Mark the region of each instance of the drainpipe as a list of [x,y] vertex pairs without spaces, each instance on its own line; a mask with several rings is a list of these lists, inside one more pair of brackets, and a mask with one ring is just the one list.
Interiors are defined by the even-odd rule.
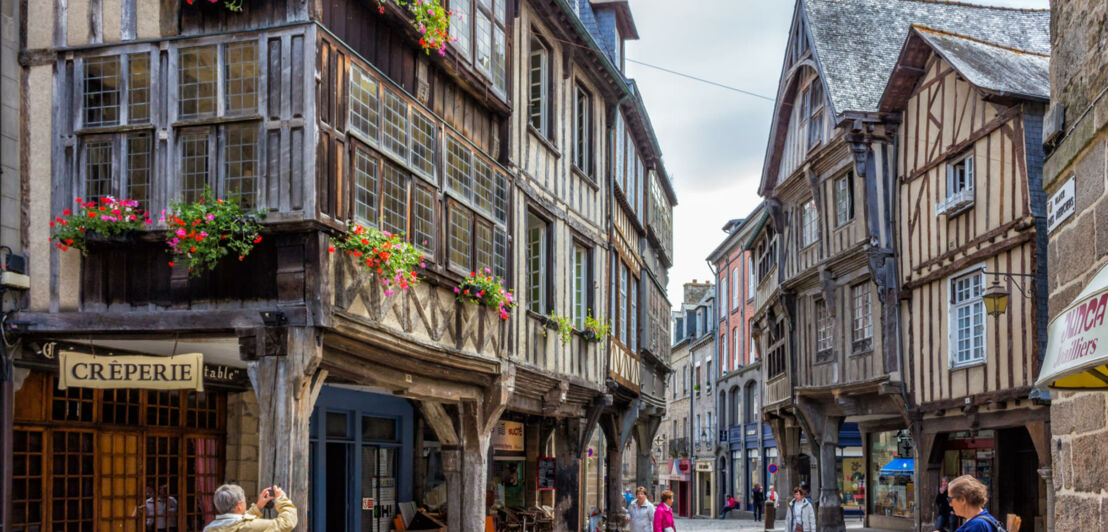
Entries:
[[[11,530],[12,498],[11,490],[12,482],[13,452],[13,416],[14,388],[13,375],[14,369],[12,364],[11,355],[3,344],[5,339],[0,338],[0,530],[7,531]],[[0,45],[4,37],[4,24],[0,21]],[[3,6],[10,0],[0,0],[0,17],[3,17]],[[0,76],[2,76],[4,62],[2,53],[0,53]],[[0,183],[5,177],[3,173],[3,165],[0,163]],[[0,124],[3,124],[3,106],[0,104]],[[4,334],[2,322],[0,322],[0,337]]]

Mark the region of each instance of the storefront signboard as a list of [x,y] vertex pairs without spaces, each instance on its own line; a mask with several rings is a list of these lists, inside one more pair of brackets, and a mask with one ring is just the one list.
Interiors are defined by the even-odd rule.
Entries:
[[117,356],[102,356],[63,349],[59,354],[59,368],[58,389],[65,389],[70,387],[107,389],[130,388],[169,390],[184,389],[203,391],[203,354],[195,353],[167,356],[147,356],[139,355]]
[[496,451],[519,452],[525,451],[524,440],[524,427],[523,423],[510,421],[499,421],[494,430],[492,436],[492,448]]
[[1049,324],[1047,346],[1037,386],[1059,389],[1108,389],[1108,308],[1108,266],[1098,272],[1068,308],[1057,315]]
[[539,491],[552,491],[555,489],[556,457],[540,457],[538,460],[537,483]]

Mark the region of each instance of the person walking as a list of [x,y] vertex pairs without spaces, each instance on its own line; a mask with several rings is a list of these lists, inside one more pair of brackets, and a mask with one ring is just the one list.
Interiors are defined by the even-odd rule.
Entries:
[[630,505],[636,498],[637,497],[633,496],[630,488],[628,488],[627,490],[626,488],[624,495],[625,501],[625,505]]
[[[256,504],[247,508],[245,494],[241,486],[230,484],[225,484],[217,488],[213,496],[214,507],[220,514],[204,528],[204,532],[289,532],[297,526],[297,509],[281,488],[276,486],[264,490],[259,494]],[[274,502],[278,515],[275,519],[263,519],[261,511],[270,501]]]
[[935,528],[935,532],[949,532],[953,526],[952,513],[953,509],[948,496],[948,480],[945,476],[941,478],[939,489],[935,499],[935,503],[938,516]]
[[727,498],[726,503],[721,511],[720,519],[726,519],[727,512],[737,509],[737,502],[732,495],[728,495]]
[[755,484],[752,490],[751,497],[753,507],[754,521],[757,522],[762,521],[765,500],[765,496],[760,483],[755,483]]
[[655,510],[655,506],[647,499],[647,491],[645,487],[638,487],[636,490],[636,497],[628,506],[628,521],[630,522],[631,532],[653,532],[653,526]]
[[816,526],[815,513],[810,501],[806,497],[806,493],[804,489],[798,486],[793,489],[793,498],[788,504],[786,517],[785,521],[786,525],[785,532],[815,532]]
[[774,515],[769,516],[771,523],[776,521],[780,517],[777,517],[777,510],[779,507],[779,497],[775,489],[775,485],[770,485],[766,493],[766,500],[772,504],[772,514]]
[[955,514],[966,520],[956,532],[1005,532],[999,522],[984,509],[987,502],[987,487],[971,475],[963,475],[950,482],[948,488],[951,505]]
[[674,495],[671,490],[664,490],[660,497],[660,503],[654,511],[653,532],[676,532],[676,527],[671,506]]

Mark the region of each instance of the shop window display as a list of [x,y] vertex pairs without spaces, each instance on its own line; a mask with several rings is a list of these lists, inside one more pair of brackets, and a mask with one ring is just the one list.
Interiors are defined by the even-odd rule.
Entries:
[[963,475],[969,475],[973,476],[983,483],[992,494],[993,465],[995,454],[995,433],[991,429],[972,432],[957,432],[949,434],[947,438],[942,470],[944,476],[950,479]]
[[914,492],[915,488],[914,467],[914,458],[910,451],[902,454],[906,447],[899,442],[907,436],[896,432],[882,432],[869,435],[870,451],[869,476],[873,481],[873,496],[871,500],[871,512],[875,514],[910,519],[914,517]]
[[838,449],[838,486],[844,510],[862,511],[865,499],[865,472],[864,459],[860,447],[850,447]]

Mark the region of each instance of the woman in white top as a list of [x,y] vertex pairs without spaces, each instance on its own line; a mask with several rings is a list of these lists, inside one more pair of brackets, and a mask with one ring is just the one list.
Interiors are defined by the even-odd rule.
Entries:
[[631,532],[653,532],[653,524],[655,508],[653,504],[647,499],[647,490],[643,487],[636,488],[636,498],[629,504],[627,509],[628,517],[631,527]]
[[794,498],[788,504],[785,530],[788,532],[815,532],[816,522],[814,510],[810,502],[806,497],[806,493],[804,489],[799,486],[793,489]]

